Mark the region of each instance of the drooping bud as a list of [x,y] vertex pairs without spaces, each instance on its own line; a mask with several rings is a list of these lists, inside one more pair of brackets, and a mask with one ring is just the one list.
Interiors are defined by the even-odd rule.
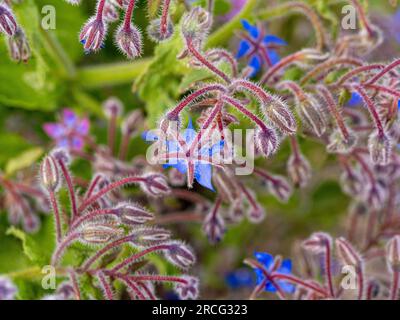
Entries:
[[11,59],[17,62],[27,62],[31,56],[31,52],[30,49],[29,44],[24,33],[22,29],[18,28],[13,36],[9,36],[8,39],[8,46],[9,52]]
[[211,210],[204,219],[203,228],[204,233],[206,234],[208,238],[210,243],[215,244],[219,242],[222,238],[226,230],[224,220],[218,212],[215,212],[215,208],[212,208]]
[[347,154],[351,152],[354,148],[356,144],[357,140],[357,136],[351,131],[347,129],[348,133],[347,137],[344,137],[342,132],[338,129],[333,132],[332,133],[329,138],[329,143],[327,147],[327,151],[331,153]]
[[377,132],[373,132],[369,137],[368,142],[368,146],[372,162],[379,165],[385,166],[390,162],[391,150],[392,144],[390,139],[386,134],[382,135]]
[[185,275],[183,276],[179,276],[185,281],[183,282],[176,282],[175,289],[175,290],[178,294],[180,298],[181,299],[186,300],[191,299],[193,300],[197,298],[199,290],[198,289],[198,279],[194,277]]
[[290,135],[295,133],[297,129],[296,121],[286,104],[278,98],[274,97],[267,106],[263,106],[263,110],[265,115],[276,127],[278,129],[283,133]]
[[84,46],[84,50],[87,52],[100,50],[102,47],[106,36],[107,30],[107,24],[105,24],[102,18],[97,18],[96,16],[89,19],[83,27],[79,37],[80,41]]
[[168,250],[166,250],[165,255],[168,261],[174,265],[182,269],[187,269],[192,265],[194,264],[196,260],[195,256],[190,248],[186,245],[181,242],[177,241],[172,241],[167,244],[168,248]]
[[147,32],[150,38],[155,42],[159,42],[167,40],[171,37],[174,31],[174,27],[171,20],[169,16],[167,18],[167,22],[165,30],[165,32],[162,31],[161,24],[161,18],[158,18],[151,21],[147,29]]
[[340,180],[343,191],[347,194],[351,196],[359,196],[363,194],[365,189],[366,182],[363,176],[358,169],[353,168],[349,168],[343,172],[340,177]]
[[142,55],[142,37],[140,32],[138,28],[131,23],[128,29],[124,24],[120,26],[115,35],[115,41],[121,51],[130,59],[134,59]]
[[103,109],[105,114],[108,118],[119,117],[122,113],[124,108],[123,104],[118,98],[114,97],[110,97],[110,98],[106,100],[103,104]]
[[195,40],[201,41],[205,39],[212,26],[212,18],[211,14],[207,11],[200,7],[194,7],[190,12],[185,14],[183,18],[182,27],[181,25],[183,35],[186,39]]
[[52,150],[51,154],[56,161],[62,162],[67,165],[70,164],[71,158],[68,149],[64,148],[57,148],[53,150]]
[[357,267],[361,267],[362,265],[362,259],[360,253],[356,250],[354,248],[345,238],[341,237],[335,240],[335,242],[338,255],[343,264],[347,265],[351,265]]
[[386,255],[388,266],[392,271],[393,272],[400,272],[400,235],[396,235],[387,242],[386,247]]
[[301,154],[296,154],[292,153],[290,157],[287,164],[287,168],[288,174],[292,181],[294,186],[302,188],[307,185],[311,177],[311,168],[310,164],[306,158]]
[[258,204],[257,205],[249,207],[247,212],[246,213],[248,218],[250,222],[255,223],[259,223],[264,220],[264,219],[266,215],[264,208]]
[[164,175],[156,173],[150,173],[145,176],[145,181],[140,183],[141,186],[144,191],[150,195],[155,196],[155,197],[164,195],[169,193],[170,191],[167,181]]
[[138,205],[126,202],[120,204],[116,207],[117,213],[117,214],[120,218],[122,223],[128,225],[132,225],[143,224],[153,219],[154,218],[152,214],[145,209]]
[[143,115],[141,111],[137,109],[129,113],[122,123],[121,128],[122,133],[126,135],[132,136],[137,131],[138,127],[142,125],[144,118],[143,120]]
[[278,147],[279,141],[278,143],[278,138],[274,129],[270,128],[265,128],[267,129],[258,129],[256,130],[255,139],[255,143],[258,151],[261,152],[264,156],[269,157],[275,153]]
[[50,155],[49,155],[45,157],[40,166],[40,177],[42,185],[49,191],[55,192],[60,186],[61,182],[59,170],[58,165],[54,157]]
[[41,223],[41,222],[37,215],[30,211],[29,212],[25,212],[25,214],[23,217],[22,221],[23,225],[23,229],[28,233],[31,234],[35,233],[39,230]]
[[167,230],[161,228],[147,227],[140,227],[134,229],[131,235],[132,238],[131,243],[138,246],[153,246],[166,241],[170,239],[171,233]]
[[327,246],[331,246],[332,244],[332,239],[330,235],[326,233],[322,232],[317,232],[312,234],[309,238],[304,241],[303,241],[302,245],[305,249],[315,253],[321,253],[326,251]]
[[323,111],[317,101],[310,95],[306,94],[306,98],[298,102],[297,107],[298,112],[304,124],[310,128],[318,137],[322,136],[326,130],[327,126]]
[[292,187],[289,183],[285,177],[276,175],[271,177],[272,179],[266,181],[268,189],[271,193],[275,197],[280,201],[286,203],[291,195],[293,190],[292,191]]
[[3,2],[1,3],[0,4],[0,32],[2,32],[9,36],[13,36],[16,32],[18,28],[14,15],[11,9]]

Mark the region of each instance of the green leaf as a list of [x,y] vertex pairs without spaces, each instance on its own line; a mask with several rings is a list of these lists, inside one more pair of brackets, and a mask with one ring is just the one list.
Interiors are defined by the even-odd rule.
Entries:
[[11,158],[17,155],[23,151],[30,147],[30,144],[23,138],[19,135],[7,132],[0,132],[0,166],[3,167],[7,162]]
[[55,243],[54,238],[54,233],[53,216],[48,216],[43,219],[41,228],[38,233],[32,235],[28,234],[21,230],[13,226],[6,231],[6,235],[12,236],[21,241],[22,247],[23,252],[30,261],[35,265],[43,266],[49,264],[50,260],[54,247]]
[[5,173],[10,176],[19,170],[26,168],[32,165],[33,164],[40,158],[44,151],[41,147],[35,147],[25,151],[16,157],[9,159],[5,167]]
[[3,58],[0,61],[0,105],[5,105],[30,109],[52,110],[56,107],[55,101],[56,95],[56,83],[50,74],[50,68],[47,63],[47,58],[44,54],[41,44],[40,23],[40,17],[36,6],[33,0],[27,0],[19,4],[13,6],[17,19],[24,31],[29,42],[33,57],[25,64],[18,64],[7,58],[7,48],[4,41],[0,43],[0,54]]

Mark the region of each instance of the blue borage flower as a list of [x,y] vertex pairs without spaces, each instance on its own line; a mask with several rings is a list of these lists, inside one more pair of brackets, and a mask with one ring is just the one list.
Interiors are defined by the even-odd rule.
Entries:
[[[195,138],[197,133],[194,129],[193,124],[191,119],[189,119],[188,126],[183,132],[183,141],[169,140],[166,141],[166,151],[168,155],[167,163],[163,164],[163,168],[173,167],[183,174],[188,174],[190,167],[194,167],[194,179],[201,185],[215,192],[212,182],[212,166],[218,165],[212,162],[212,156],[221,151],[224,145],[223,139],[210,147],[207,143],[204,147],[199,148],[195,148],[196,152],[189,157],[181,155],[186,153],[185,149],[190,147]],[[142,135],[143,139],[150,142],[156,141],[160,138],[152,132],[144,132]],[[182,141],[185,145],[181,145]]]
[[[273,256],[268,253],[259,252],[255,252],[254,255],[258,262],[264,266],[266,270],[276,273],[281,274],[291,274],[292,270],[292,263],[290,259],[284,259],[276,270],[273,270],[275,260]],[[284,280],[276,280],[276,284],[284,291],[288,293],[293,293],[294,289],[294,285]],[[255,268],[256,278],[257,276],[256,283],[258,285],[263,282],[265,278],[263,273],[260,268]],[[269,281],[267,281],[265,287],[265,291],[272,292],[276,292],[277,290],[273,284]]]
[[246,20],[241,20],[243,28],[248,32],[241,35],[244,37],[240,42],[236,57],[239,59],[245,56],[249,58],[249,62],[248,64],[252,69],[251,77],[255,76],[261,69],[265,63],[269,67],[279,62],[280,58],[276,50],[280,46],[288,45],[285,41],[278,37],[273,35],[266,35],[264,30],[260,27],[252,25]]

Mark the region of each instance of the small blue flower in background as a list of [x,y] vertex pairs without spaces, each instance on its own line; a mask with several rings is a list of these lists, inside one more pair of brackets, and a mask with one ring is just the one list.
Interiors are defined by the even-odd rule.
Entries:
[[351,97],[347,103],[348,106],[352,107],[356,106],[361,105],[363,101],[361,96],[357,93],[353,92],[351,95]]
[[[267,253],[259,252],[255,252],[254,255],[258,262],[264,266],[266,270],[276,273],[283,274],[291,274],[292,270],[292,263],[290,259],[284,259],[281,264],[277,270],[272,270],[274,264],[274,260],[275,260],[273,256]],[[291,294],[294,290],[294,285],[284,280],[276,280],[276,284],[284,291]],[[256,281],[257,285],[263,282],[265,278],[263,273],[261,269],[255,267],[255,272],[257,277]],[[277,290],[271,282],[267,281],[265,287],[265,291],[272,292],[276,292]]]
[[243,39],[239,42],[239,48],[236,56],[238,59],[246,56],[249,60],[248,64],[252,69],[251,77],[255,76],[261,69],[264,64],[270,67],[279,62],[280,58],[276,50],[280,46],[288,45],[285,41],[278,37],[273,35],[266,35],[262,28],[252,25],[246,20],[241,20],[242,26],[247,32],[242,34]]
[[[165,168],[173,167],[183,174],[187,174],[190,166],[194,168],[194,174],[193,178],[201,185],[215,192],[212,182],[212,166],[217,164],[212,163],[213,159],[212,156],[222,150],[225,142],[222,140],[211,146],[206,145],[205,147],[200,148],[200,151],[196,146],[194,154],[188,157],[183,157],[178,154],[186,153],[185,147],[190,148],[191,145],[197,134],[193,127],[192,119],[189,119],[188,126],[183,132],[183,136],[184,148],[178,141],[170,140],[166,140],[166,147],[168,155],[168,162],[162,165]],[[145,132],[143,135],[144,140],[149,141],[157,141],[158,137],[150,132]],[[189,181],[190,186],[193,181]]]
[[225,279],[226,284],[232,289],[238,289],[246,287],[253,287],[255,284],[255,280],[254,273],[249,270],[250,269],[240,268],[242,269],[235,270],[226,274]]
[[0,276],[0,300],[14,300],[17,290],[16,286],[14,285],[10,279],[4,276]]

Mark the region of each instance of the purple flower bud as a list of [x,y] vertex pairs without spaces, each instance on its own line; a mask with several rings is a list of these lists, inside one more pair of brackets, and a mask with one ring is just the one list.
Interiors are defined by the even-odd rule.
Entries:
[[377,132],[370,134],[368,141],[368,146],[372,162],[375,164],[383,165],[387,165],[390,161],[391,149],[392,144],[390,138],[386,135],[381,135]]
[[169,39],[172,35],[174,31],[174,27],[169,16],[168,16],[167,20],[167,24],[165,32],[163,33],[161,29],[161,20],[160,18],[152,20],[149,25],[147,29],[147,32],[150,38],[155,42],[160,42]]
[[186,281],[184,282],[186,283],[180,282],[176,282],[175,289],[175,290],[178,294],[180,299],[186,300],[189,299],[193,299],[193,300],[197,298],[199,290],[198,289],[198,279],[194,277],[185,275],[180,277],[181,278]]
[[303,241],[302,245],[305,249],[315,253],[320,253],[325,252],[327,246],[331,246],[332,244],[332,239],[330,235],[326,233],[322,232],[317,232],[312,234],[309,238],[304,241]]
[[140,184],[143,190],[150,195],[155,197],[164,195],[169,193],[170,191],[167,181],[164,175],[156,173],[150,173],[145,176],[145,181]]
[[131,235],[132,237],[131,243],[138,246],[153,246],[169,240],[172,234],[167,230],[161,228],[147,227],[140,227],[134,229]]
[[259,223],[264,220],[266,213],[265,215],[265,211],[262,206],[261,206],[257,204],[256,206],[250,206],[248,209],[247,213],[246,213],[248,218],[250,222],[255,223]]
[[360,253],[358,253],[348,241],[342,237],[341,237],[335,240],[337,253],[339,257],[343,264],[347,265],[351,265],[357,267],[361,267],[362,263],[362,259]]
[[137,131],[138,127],[142,125],[144,121],[143,117],[143,113],[140,110],[136,109],[128,114],[128,115],[124,120],[121,126],[121,130],[123,134],[131,136]]
[[68,149],[62,148],[58,148],[51,151],[51,156],[56,160],[62,162],[67,165],[70,164],[71,160],[70,153],[69,155]]
[[42,185],[48,190],[54,192],[60,187],[61,183],[60,175],[58,165],[55,159],[52,155],[48,155],[50,156],[45,157],[40,166],[40,177]]
[[187,269],[192,265],[194,264],[196,260],[195,256],[190,248],[186,245],[181,242],[177,241],[173,241],[166,244],[169,248],[168,249],[165,253],[165,255],[168,261],[174,265],[182,269]]
[[9,36],[8,41],[8,47],[11,59],[17,62],[27,62],[31,56],[31,53],[29,45],[25,35],[23,31],[22,31],[19,27],[13,36]]
[[287,164],[287,168],[288,174],[292,181],[295,186],[301,188],[305,187],[308,183],[311,177],[311,167],[307,159],[303,155],[299,154],[292,154],[289,159]]
[[400,272],[400,235],[396,235],[387,242],[386,247],[386,254],[388,265],[389,268],[394,272]]
[[122,113],[124,108],[123,104],[119,99],[115,97],[112,97],[108,99],[103,103],[103,107],[104,113],[107,117],[107,118],[111,118],[120,116]]
[[267,180],[267,185],[268,189],[271,193],[273,195],[279,200],[282,202],[286,203],[291,195],[293,190],[292,191],[292,187],[289,183],[285,177],[276,175],[271,177],[273,179]]
[[236,201],[234,201],[230,208],[229,213],[229,219],[230,217],[233,221],[234,222],[239,222],[243,219],[245,215],[245,211],[243,205],[242,199]]
[[268,157],[275,153],[278,147],[279,141],[278,143],[278,138],[273,128],[267,128],[265,129],[258,129],[256,130],[255,139],[255,143],[258,151],[265,155],[264,156]]
[[363,176],[358,169],[350,168],[349,168],[343,172],[340,177],[340,180],[343,191],[347,194],[351,196],[360,195],[364,193],[366,182]]
[[296,133],[297,127],[296,122],[292,114],[289,110],[288,106],[282,101],[278,98],[274,97],[275,98],[271,100],[269,105],[264,105],[263,108],[264,113],[268,120],[269,120],[282,132],[289,135]]
[[142,37],[140,31],[132,24],[127,28],[125,24],[122,24],[117,31],[115,35],[115,41],[118,46],[123,53],[130,59],[134,59],[138,57],[142,54]]
[[210,242],[210,243],[215,244],[219,242],[222,238],[226,230],[225,225],[224,219],[221,216],[221,215],[215,212],[215,208],[212,208],[211,210],[204,219],[203,228],[204,233],[206,234]]
[[17,289],[10,279],[4,276],[0,276],[0,300],[13,300],[17,291]]
[[310,95],[306,95],[306,99],[302,100],[297,103],[297,109],[300,116],[304,125],[307,126],[319,137],[326,131],[327,126],[325,118],[323,114],[323,109],[322,111],[319,103]]
[[327,151],[331,153],[347,154],[351,152],[355,146],[357,141],[357,137],[352,131],[348,130],[348,136],[344,137],[342,133],[339,129],[337,129],[330,135],[329,139],[329,143],[327,147]]
[[29,212],[25,212],[25,214],[23,217],[22,224],[23,222],[23,228],[27,233],[32,234],[36,233],[39,229],[41,224],[41,222],[37,215],[30,211]]
[[8,35],[9,36],[13,36],[16,32],[18,28],[14,15],[10,7],[3,2],[3,3],[0,4],[0,32],[2,32]]
[[195,7],[188,13],[184,15],[182,24],[181,28],[183,36],[187,39],[201,41],[205,39],[212,26],[212,15],[207,11],[200,7]]
[[103,19],[99,18],[95,16],[89,19],[84,26],[81,31],[80,36],[80,41],[84,46],[85,51],[87,52],[100,50],[102,47],[106,36],[107,30],[107,24],[104,23]]
[[145,209],[138,205],[137,204],[127,203],[123,203],[119,204],[116,208],[117,212],[117,214],[120,218],[122,223],[128,225],[144,224],[148,221],[152,220],[154,218],[152,214]]

